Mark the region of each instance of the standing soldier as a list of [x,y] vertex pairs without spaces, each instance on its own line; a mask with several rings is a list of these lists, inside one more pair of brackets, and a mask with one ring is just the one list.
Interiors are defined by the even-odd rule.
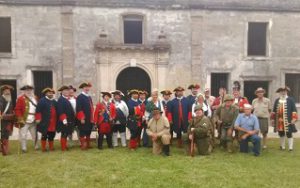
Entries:
[[232,133],[234,126],[235,120],[238,115],[239,111],[237,106],[233,104],[234,99],[231,95],[227,94],[224,99],[224,104],[223,104],[219,107],[217,109],[214,114],[215,117],[217,121],[218,126],[222,127],[221,128],[221,136],[220,145],[224,147],[225,149],[227,146],[227,151],[230,153],[232,153]]
[[257,116],[259,122],[260,130],[260,131],[263,136],[263,149],[266,149],[267,147],[266,143],[267,141],[267,136],[269,125],[269,123],[270,113],[272,109],[271,105],[271,101],[267,98],[264,97],[265,91],[263,88],[259,87],[255,92],[255,94],[258,96],[252,101],[252,105],[254,110],[253,114]]
[[274,105],[272,115],[271,115],[275,129],[278,133],[280,137],[280,148],[281,150],[285,150],[285,137],[286,135],[288,139],[288,143],[289,151],[293,151],[293,137],[292,133],[297,132],[296,127],[295,129],[295,124],[298,118],[297,111],[295,104],[294,99],[288,96],[287,93],[291,90],[287,87],[283,87],[278,89],[276,92],[279,93],[280,97],[276,99]]
[[187,100],[188,98],[190,108],[189,111],[190,112],[192,113],[192,106],[195,102],[195,101],[200,89],[200,85],[196,84],[192,84],[188,86],[188,89],[191,90],[191,94],[187,96]]
[[69,85],[69,102],[70,102],[75,115],[74,120],[71,122],[74,122],[73,130],[72,131],[68,136],[70,142],[70,146],[74,145],[73,144],[73,132],[75,131],[77,135],[78,140],[80,136],[79,137],[79,132],[78,128],[79,122],[76,118],[76,97],[77,99],[76,94],[75,96],[77,90],[71,85]]
[[[166,117],[168,115],[169,107],[170,101],[171,103],[171,98],[172,92],[169,90],[163,90],[165,91],[161,91],[161,93],[163,96],[162,104],[165,112]],[[171,139],[170,143],[172,144],[173,135],[173,131],[172,124],[170,124],[170,129]],[[172,122],[172,120],[170,119],[167,120],[170,122]]]
[[46,143],[48,139],[48,142],[49,150],[52,151],[54,150],[54,139],[56,130],[57,116],[57,103],[55,99],[54,98],[55,91],[51,88],[45,88],[42,92],[45,96],[38,102],[36,110],[36,113],[35,118],[36,116],[37,130],[42,134],[41,143],[42,151],[45,152],[46,150]]
[[17,122],[19,130],[19,139],[21,143],[21,148],[23,153],[27,153],[27,147],[26,143],[27,139],[27,132],[29,131],[33,140],[34,140],[34,145],[35,149],[38,149],[38,145],[37,140],[38,140],[38,136],[36,128],[35,116],[37,103],[37,98],[33,93],[33,87],[29,85],[26,85],[21,88],[21,91],[23,91],[23,95],[19,96],[16,103],[15,112],[17,118]]
[[249,104],[249,103],[246,97],[242,97],[240,91],[241,87],[239,82],[237,81],[235,81],[234,84],[233,88],[234,104],[237,105],[238,109],[239,107],[239,113],[243,113],[244,104]]
[[99,133],[98,142],[98,149],[103,149],[103,144],[104,134],[106,137],[108,147],[112,149],[113,148],[112,139],[112,131],[113,121],[115,120],[116,116],[116,109],[114,103],[110,102],[111,94],[112,93],[106,92],[101,92],[103,101],[98,103],[95,110],[94,117],[95,124],[98,126],[98,135]]
[[[222,87],[220,87],[219,90],[219,97],[217,97],[214,101],[212,105],[212,110],[214,115],[215,110],[222,104],[223,104],[225,95],[226,95],[226,88]],[[219,124],[216,123],[217,120],[216,120],[213,115],[213,123],[215,126],[217,130],[218,134],[217,138],[220,139],[221,137],[221,127],[217,125]]]
[[12,133],[13,129],[14,116],[15,117],[13,110],[12,98],[11,93],[14,89],[12,86],[8,85],[2,85],[0,88],[1,93],[0,100],[0,121],[1,128],[0,126],[1,132],[1,150],[3,155],[7,155],[9,151],[9,137]]
[[79,87],[82,91],[81,94],[77,96],[76,103],[76,116],[80,123],[78,126],[80,139],[81,149],[84,150],[90,148],[90,137],[93,126],[94,121],[93,118],[94,111],[92,99],[89,94],[90,89],[92,86],[90,83],[86,82],[82,83]]
[[190,121],[187,134],[188,138],[185,138],[189,144],[189,149],[191,148],[192,150],[189,151],[189,153],[192,152],[194,145],[190,146],[192,144],[191,141],[193,138],[197,147],[198,153],[201,155],[206,155],[210,154],[211,150],[209,149],[211,143],[210,139],[212,131],[212,127],[210,119],[204,115],[204,113],[202,105],[201,104],[194,107],[194,113],[197,115],[191,120]]
[[129,114],[128,119],[127,126],[130,131],[130,138],[129,147],[131,150],[135,150],[137,147],[138,137],[141,133],[142,127],[142,118],[143,116],[140,105],[139,104],[138,97],[139,99],[139,91],[135,89],[131,90],[130,90],[128,94],[131,98],[129,100],[127,104],[129,110]]
[[[147,127],[147,123],[145,117],[146,107],[148,100],[147,102],[147,98],[148,92],[144,90],[140,90],[142,91],[139,91],[139,101],[141,109],[141,110],[143,117],[142,124],[143,132],[142,137],[143,145],[144,147],[148,147],[150,143],[149,142],[148,136],[146,132]],[[140,147],[140,142],[141,134],[138,138],[138,144]]]
[[164,116],[162,116],[162,112],[159,108],[155,107],[152,111],[151,119],[150,119],[148,123],[147,134],[151,137],[153,144],[153,153],[156,154],[160,154],[162,150],[165,156],[169,156],[170,154],[170,150],[169,148],[171,136],[170,133],[170,128],[168,119]]
[[126,147],[126,126],[127,118],[129,114],[128,108],[126,104],[121,98],[124,95],[121,91],[117,90],[113,92],[112,91],[113,97],[113,102],[116,108],[116,116],[115,123],[113,127],[113,136],[112,138],[113,142],[113,146],[116,147],[118,146],[118,131],[120,134],[121,142],[121,146]]
[[75,113],[73,109],[72,105],[69,100],[69,90],[70,90],[69,86],[62,86],[58,91],[62,92],[61,93],[61,95],[58,100],[57,107],[58,121],[57,132],[61,132],[61,150],[64,151],[68,148],[67,141],[67,137],[72,134],[73,129],[75,122]]
[[186,133],[187,131],[188,125],[188,121],[191,117],[190,107],[190,103],[187,98],[183,96],[183,94],[184,88],[180,87],[178,87],[174,89],[174,90],[176,97],[170,103],[168,114],[168,119],[171,120],[171,124],[173,125],[173,130],[177,135],[177,141],[178,141],[177,145],[180,149],[181,148],[183,144],[182,137],[182,133]]

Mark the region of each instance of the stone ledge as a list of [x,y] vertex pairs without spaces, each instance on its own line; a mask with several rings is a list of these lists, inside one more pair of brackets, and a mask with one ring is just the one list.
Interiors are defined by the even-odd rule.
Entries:
[[142,51],[147,50],[152,51],[161,50],[166,51],[170,50],[171,46],[167,44],[148,45],[140,44],[131,44],[133,45],[125,44],[101,44],[101,43],[96,41],[95,43],[95,47],[96,49],[105,50],[138,50]]

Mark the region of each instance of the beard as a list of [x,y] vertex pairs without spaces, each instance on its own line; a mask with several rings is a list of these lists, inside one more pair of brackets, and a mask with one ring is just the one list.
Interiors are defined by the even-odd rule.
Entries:
[[12,100],[12,99],[11,95],[2,95],[4,99],[8,102],[11,102]]

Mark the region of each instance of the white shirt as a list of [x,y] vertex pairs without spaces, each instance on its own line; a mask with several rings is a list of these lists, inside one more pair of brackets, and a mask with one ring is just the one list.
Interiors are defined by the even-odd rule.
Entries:
[[69,98],[69,102],[70,102],[75,113],[76,111],[76,98],[74,96]]
[[[29,100],[29,106],[28,115],[26,121],[26,123],[33,123],[35,119],[35,115],[34,115],[36,112],[36,108]],[[27,97],[36,105],[37,105],[37,101],[36,101],[35,97]]]
[[[129,114],[129,111],[127,105],[123,100],[119,101],[114,100],[115,107],[121,110],[125,116],[127,118]],[[117,124],[121,122],[117,121],[116,124],[117,122]]]

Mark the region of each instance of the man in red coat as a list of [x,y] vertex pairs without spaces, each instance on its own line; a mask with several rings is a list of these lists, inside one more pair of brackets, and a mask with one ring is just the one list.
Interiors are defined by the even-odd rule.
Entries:
[[113,149],[112,140],[112,129],[113,121],[115,120],[116,116],[116,108],[114,104],[110,101],[111,97],[111,93],[107,92],[102,92],[101,91],[103,100],[102,101],[97,103],[96,108],[94,115],[94,120],[96,124],[97,124],[99,137],[98,138],[98,149],[103,149],[103,140],[105,134],[107,142],[109,148]]
[[27,146],[26,144],[28,130],[30,132],[31,136],[34,141],[35,145],[35,149],[38,149],[38,135],[36,129],[35,117],[37,102],[38,101],[36,96],[34,96],[33,90],[33,86],[28,85],[24,85],[26,86],[21,87],[21,92],[22,90],[23,94],[17,98],[17,100],[15,110],[15,114],[17,118],[17,120],[19,131],[19,138],[21,145],[22,152],[25,153],[27,152]]
[[55,91],[51,88],[45,88],[42,92],[45,96],[38,102],[36,110],[36,114],[35,116],[37,125],[37,129],[42,135],[41,139],[41,143],[42,151],[45,152],[46,150],[46,142],[48,141],[49,150],[52,151],[54,150],[54,139],[56,131],[57,115],[57,103],[55,99],[54,98]]

